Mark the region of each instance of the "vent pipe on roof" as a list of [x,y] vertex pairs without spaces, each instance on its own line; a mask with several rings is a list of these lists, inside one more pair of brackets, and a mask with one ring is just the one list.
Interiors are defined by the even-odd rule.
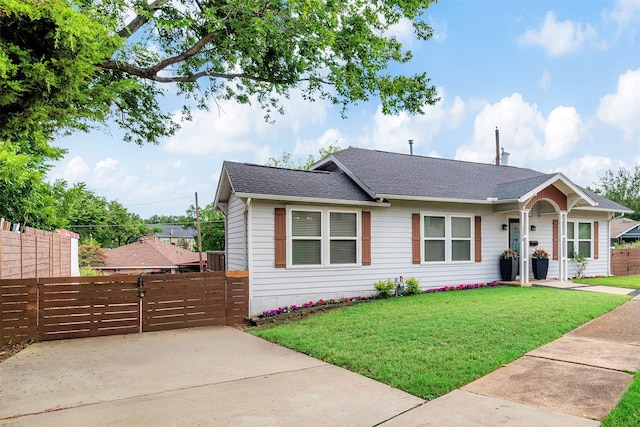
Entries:
[[504,151],[504,148],[501,148],[501,164],[507,166],[510,154],[509,152]]
[[410,155],[413,155],[413,140],[412,139],[408,140],[408,141],[410,148]]
[[495,132],[496,153],[495,159],[496,165],[500,165],[500,152],[499,135],[499,131],[497,126]]

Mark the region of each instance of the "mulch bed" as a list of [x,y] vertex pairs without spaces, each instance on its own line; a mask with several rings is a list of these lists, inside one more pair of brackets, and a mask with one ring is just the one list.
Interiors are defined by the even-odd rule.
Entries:
[[25,342],[25,343],[6,345],[0,346],[0,363],[21,351],[29,345],[29,342]]

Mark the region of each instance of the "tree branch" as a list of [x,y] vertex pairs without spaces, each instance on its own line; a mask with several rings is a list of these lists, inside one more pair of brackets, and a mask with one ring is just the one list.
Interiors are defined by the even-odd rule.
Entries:
[[179,55],[174,56],[163,60],[154,66],[148,68],[149,72],[155,74],[160,71],[173,64],[184,61],[194,56],[201,51],[204,46],[208,43],[216,38],[216,34],[212,32],[208,34],[203,37],[191,47]]
[[[142,26],[148,22],[150,18],[146,16],[137,15],[134,19],[129,22],[125,27],[118,31],[118,35],[126,39],[138,31]],[[153,13],[158,10],[165,4],[170,0],[155,0],[154,2],[148,5],[147,9]]]

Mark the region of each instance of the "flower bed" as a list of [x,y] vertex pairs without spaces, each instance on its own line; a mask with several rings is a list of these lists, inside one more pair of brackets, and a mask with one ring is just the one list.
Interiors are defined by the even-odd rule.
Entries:
[[494,287],[498,285],[495,281],[494,282],[482,283],[470,284],[466,284],[451,286],[446,286],[438,288],[431,288],[422,292],[426,293],[432,293],[439,292],[454,291],[465,290],[482,288],[489,287]]
[[[362,302],[376,300],[375,296],[357,296],[349,298],[321,299],[315,302],[310,301],[301,305],[294,304],[264,311],[259,316],[249,319],[250,323],[254,326],[276,320],[282,320],[294,317],[298,317],[312,312],[352,305]],[[498,286],[497,282],[493,282],[457,285],[453,286],[446,286],[435,288],[430,288],[420,293],[430,293],[466,290]]]

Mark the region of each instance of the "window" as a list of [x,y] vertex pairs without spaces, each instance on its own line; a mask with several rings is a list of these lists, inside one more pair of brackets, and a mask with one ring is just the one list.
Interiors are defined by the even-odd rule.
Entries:
[[330,264],[353,264],[357,263],[357,217],[356,213],[346,212],[330,212],[330,244],[329,248],[330,256]]
[[422,258],[424,262],[467,262],[472,260],[472,237],[471,216],[445,215],[435,215],[423,214],[422,218],[423,252]]
[[322,263],[322,253],[321,249],[322,237],[322,213],[317,211],[292,211],[292,228],[292,264],[297,265],[318,265]]
[[593,226],[591,222],[567,222],[567,250],[569,257],[577,250],[578,253],[588,258],[592,257]]
[[291,266],[355,265],[359,263],[359,212],[349,211],[336,211],[325,209],[314,210],[310,209],[289,209],[289,215],[291,227],[289,260]]

